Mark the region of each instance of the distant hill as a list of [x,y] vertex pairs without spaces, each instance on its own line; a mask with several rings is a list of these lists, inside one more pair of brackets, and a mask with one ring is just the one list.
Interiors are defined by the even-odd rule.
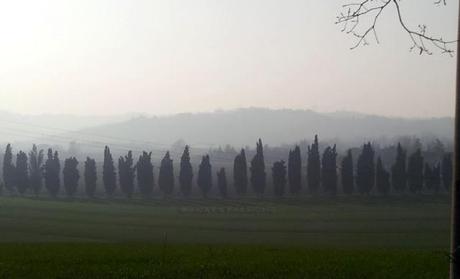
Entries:
[[449,141],[453,135],[454,122],[452,118],[438,118],[416,119],[393,118],[345,112],[329,113],[319,113],[308,110],[291,110],[287,109],[277,110],[258,108],[249,108],[226,111],[221,111],[206,113],[186,113],[161,117],[138,117],[127,121],[90,127],[71,134],[89,137],[93,136],[99,140],[124,142],[156,144],[160,148],[164,146],[169,146],[180,139],[191,145],[205,147],[229,144],[237,147],[254,144],[259,137],[263,139],[265,143],[272,145],[289,144],[306,139],[310,140],[315,134],[319,134],[322,139],[339,140],[343,142],[361,142],[365,140],[390,140],[402,135],[406,136],[435,137]]
[[[60,114],[51,114],[29,115],[13,113],[5,111],[0,111],[0,143],[13,142],[39,142],[43,143],[46,139],[50,139],[56,141],[55,135],[61,135],[66,134],[71,131],[77,131],[86,128],[124,121],[131,119],[134,115],[132,114],[109,116],[84,116]],[[66,142],[72,140],[66,138]]]

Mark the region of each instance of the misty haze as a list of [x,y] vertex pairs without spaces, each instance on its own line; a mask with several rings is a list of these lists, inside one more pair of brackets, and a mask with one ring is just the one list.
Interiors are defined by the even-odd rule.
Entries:
[[4,1],[0,6],[0,278],[422,278],[460,278],[460,230],[458,134],[460,130],[457,81],[458,65],[457,27],[459,4],[454,1],[404,1],[218,0],[61,1],[43,0],[35,1]]

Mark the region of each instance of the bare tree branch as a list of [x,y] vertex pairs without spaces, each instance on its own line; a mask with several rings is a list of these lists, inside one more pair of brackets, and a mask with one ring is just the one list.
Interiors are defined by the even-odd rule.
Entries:
[[[335,23],[343,26],[341,31],[357,38],[357,42],[350,49],[354,49],[360,46],[369,44],[368,40],[369,34],[373,34],[377,43],[379,43],[376,27],[378,21],[384,10],[391,6],[395,8],[399,24],[406,32],[410,38],[412,43],[410,51],[416,50],[420,55],[425,54],[432,55],[432,48],[438,49],[441,53],[445,53],[452,55],[454,51],[451,45],[457,42],[457,40],[445,40],[441,37],[438,38],[428,34],[426,25],[418,25],[418,30],[414,30],[408,27],[404,20],[399,2],[400,0],[362,0],[359,2],[346,4],[342,6],[344,10],[338,15]],[[370,22],[368,27],[361,31],[357,30],[360,25],[360,18]],[[439,5],[446,5],[446,0],[435,0],[434,4]]]

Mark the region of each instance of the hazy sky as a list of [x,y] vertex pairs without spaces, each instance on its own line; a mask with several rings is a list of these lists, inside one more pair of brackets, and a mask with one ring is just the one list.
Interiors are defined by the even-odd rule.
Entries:
[[[0,109],[24,113],[110,114],[132,112],[163,114],[254,106],[260,107],[313,109],[319,111],[345,110],[395,116],[444,116],[453,114],[454,79],[455,59],[445,55],[421,56],[409,52],[410,40],[397,24],[393,7],[384,13],[378,27],[380,43],[350,51],[355,39],[343,34],[334,22],[342,4],[350,1],[330,0],[134,0],[14,1],[1,0],[0,5]],[[448,0],[448,7],[435,7],[432,0],[404,0],[401,5],[408,22],[413,26],[426,22],[430,31],[451,40],[456,33],[457,1]]]

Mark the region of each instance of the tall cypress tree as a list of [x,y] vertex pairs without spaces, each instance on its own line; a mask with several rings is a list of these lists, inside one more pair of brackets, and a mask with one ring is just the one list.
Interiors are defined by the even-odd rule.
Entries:
[[286,169],[285,162],[282,160],[274,163],[272,169],[272,175],[273,179],[274,191],[275,196],[280,197],[284,196],[286,183]]
[[442,166],[441,172],[443,185],[446,190],[449,191],[453,182],[453,171],[452,154],[448,153],[443,156],[442,163],[441,168]]
[[160,190],[164,193],[165,196],[169,196],[173,194],[174,188],[174,178],[173,165],[173,161],[170,157],[170,155],[169,150],[165,155],[161,162],[159,173],[159,186]]
[[105,146],[104,152],[103,173],[103,181],[105,192],[107,196],[112,196],[114,193],[116,189],[116,176],[114,163],[112,155],[108,146]]
[[424,175],[423,173],[424,179],[425,188],[431,191],[432,191],[434,190],[433,186],[433,170],[429,164],[427,163],[425,163],[424,170]]
[[210,163],[210,160],[209,155],[206,155],[202,157],[202,160],[199,166],[198,176],[197,183],[202,192],[203,196],[206,198],[212,186],[212,167]]
[[369,194],[374,187],[375,181],[375,172],[374,155],[375,153],[370,142],[363,145],[362,152],[358,158],[357,165],[357,173],[356,182],[358,190],[361,194]]
[[150,197],[153,191],[154,186],[154,182],[153,165],[151,159],[152,152],[148,153],[144,151],[140,156],[138,161],[136,165],[138,187],[141,194],[145,197]]
[[76,158],[74,156],[64,160],[63,176],[65,192],[66,192],[67,196],[72,197],[74,196],[77,190],[80,176],[79,172],[77,168],[78,166],[78,162]]
[[3,179],[5,186],[6,190],[7,190],[12,193],[16,192],[15,186],[16,188],[16,182],[15,180],[16,176],[15,172],[15,167],[13,163],[13,156],[11,144],[7,144],[4,156],[3,163]]
[[56,150],[53,155],[53,152],[50,147],[47,154],[47,159],[44,166],[44,170],[45,186],[48,192],[51,197],[55,197],[58,195],[60,187],[60,169],[61,171],[59,156],[58,158],[58,153]]
[[343,191],[345,194],[349,195],[353,194],[354,190],[354,174],[353,159],[351,150],[348,150],[347,154],[342,160],[341,176],[342,180],[342,185]]
[[441,166],[438,162],[432,169],[432,186],[435,193],[438,193],[440,189],[441,183]]
[[391,186],[390,185],[390,175],[388,171],[384,168],[382,161],[380,157],[379,156],[377,160],[376,173],[376,183],[377,189],[379,193],[384,195],[388,195]]
[[234,178],[234,185],[236,192],[238,195],[242,195],[246,194],[247,190],[248,180],[247,166],[247,162],[246,158],[245,151],[243,148],[240,153],[235,157],[234,164],[233,174]]
[[302,167],[300,146],[296,146],[294,149],[289,151],[288,168],[288,177],[290,189],[290,193],[296,195],[300,193],[302,184],[301,185],[302,175],[301,169]]
[[433,166],[431,166],[427,163],[425,163],[424,172],[424,181],[426,189],[430,190],[431,192],[438,193],[439,191],[441,181],[440,164],[436,164]]
[[308,146],[308,150],[307,171],[307,180],[309,192],[312,194],[317,194],[319,189],[321,176],[320,177],[321,168],[319,148],[318,137],[319,136],[315,135],[314,143],[310,146]]
[[87,157],[84,167],[85,188],[85,192],[88,197],[93,198],[95,195],[96,188],[97,182],[97,175],[96,164],[95,160],[90,158],[91,157]]
[[28,159],[27,154],[21,151],[17,154],[16,163],[16,168],[15,166],[16,173],[16,177],[15,179],[18,191],[21,195],[25,194],[26,191],[29,187],[29,182],[28,163]]
[[180,188],[182,194],[187,197],[191,194],[193,175],[193,171],[192,166],[190,162],[190,156],[189,147],[188,144],[185,148],[181,157],[180,166],[179,180]]
[[323,185],[324,191],[329,194],[333,196],[337,195],[337,173],[336,169],[337,169],[336,159],[337,157],[336,146],[331,147],[327,147],[323,153],[322,162],[322,167],[321,174]]
[[261,139],[259,139],[259,140],[256,145],[257,145],[256,150],[256,154],[251,161],[251,165],[250,169],[251,173],[251,184],[255,193],[261,195],[264,193],[266,185],[266,181],[265,164],[264,160],[263,147]]
[[29,160],[30,182],[30,186],[36,197],[37,196],[39,195],[42,187],[43,171],[43,167],[44,155],[43,150],[38,150],[37,146],[34,144],[31,151],[29,153]]
[[122,192],[127,198],[131,198],[133,194],[134,190],[134,176],[135,176],[134,172],[132,151],[128,151],[128,153],[125,157],[121,156],[118,161],[119,177],[120,188]]
[[391,172],[392,170],[392,184],[395,191],[400,193],[405,191],[407,182],[406,165],[406,152],[402,147],[400,143],[398,143],[397,149],[397,153],[395,162],[392,167]]
[[225,168],[221,168],[217,173],[217,180],[219,192],[222,198],[226,198],[227,196],[227,180],[226,175]]
[[420,149],[417,149],[414,153],[409,156],[407,173],[409,188],[412,193],[419,193],[422,191],[423,185],[423,174],[424,160]]

